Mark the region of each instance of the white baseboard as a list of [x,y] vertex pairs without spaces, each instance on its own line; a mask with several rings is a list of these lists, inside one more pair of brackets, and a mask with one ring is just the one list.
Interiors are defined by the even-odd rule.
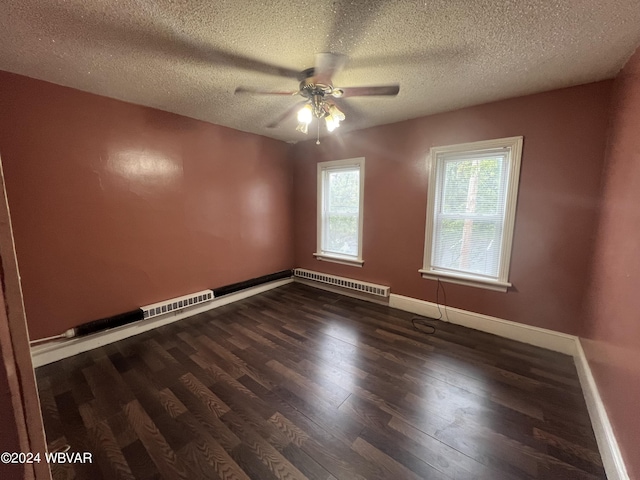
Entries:
[[31,347],[32,360],[35,368],[96,348],[115,342],[188,317],[202,313],[281,286],[293,282],[291,277],[250,288],[214,299],[208,303],[194,307],[184,309],[151,319],[137,322],[108,330],[84,337],[65,339]]
[[574,358],[578,374],[599,449],[608,480],[630,480],[615,436],[588,362],[581,344],[580,339],[576,339],[576,354]]
[[[576,343],[577,337],[547,329],[527,325],[452,307],[446,307],[447,319],[452,323],[517,341],[573,356],[576,352]],[[391,293],[389,306],[427,317],[438,318],[440,314],[437,304],[422,300]],[[440,310],[444,312],[444,307],[440,305]]]

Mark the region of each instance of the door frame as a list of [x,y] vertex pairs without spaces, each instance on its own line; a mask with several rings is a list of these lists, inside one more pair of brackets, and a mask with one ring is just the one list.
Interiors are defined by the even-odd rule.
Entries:
[[0,274],[2,294],[0,301],[0,353],[2,357],[4,370],[1,374],[6,374],[12,406],[12,412],[4,412],[6,425],[10,422],[10,414],[13,413],[18,440],[21,452],[40,453],[41,459],[38,463],[24,464],[21,472],[22,478],[32,480],[51,480],[51,472],[45,457],[47,446],[38,392],[32,360],[19,271],[16,254],[9,207],[7,199],[2,162],[0,157]]

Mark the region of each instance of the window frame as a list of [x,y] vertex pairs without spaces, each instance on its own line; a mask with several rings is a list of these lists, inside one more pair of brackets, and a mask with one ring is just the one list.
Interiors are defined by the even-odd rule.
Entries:
[[[510,264],[513,242],[523,142],[523,136],[516,136],[497,139],[444,146],[432,147],[427,158],[427,169],[429,176],[423,267],[419,271],[424,278],[477,287],[504,292],[512,285],[509,281]],[[506,190],[504,194],[505,200],[505,210],[501,242],[501,252],[499,258],[498,279],[472,273],[462,273],[440,270],[432,265],[436,214],[435,210],[438,204],[437,196],[440,191],[441,171],[447,157],[454,155],[469,156],[478,155],[488,151],[503,149],[507,152],[506,158],[508,171]]]
[[[364,204],[365,161],[365,157],[356,157],[347,159],[322,162],[317,163],[317,240],[316,251],[313,255],[316,259],[331,262],[353,266],[362,267],[364,261],[362,257]],[[357,256],[347,255],[340,254],[323,250],[324,227],[323,223],[325,203],[324,201],[325,181],[325,174],[329,171],[335,171],[344,170],[354,167],[358,167],[360,176],[359,183],[359,208],[358,231],[358,252]]]

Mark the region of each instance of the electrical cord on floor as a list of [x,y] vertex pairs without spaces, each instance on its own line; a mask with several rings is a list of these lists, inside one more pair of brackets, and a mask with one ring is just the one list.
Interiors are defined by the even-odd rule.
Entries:
[[[419,317],[413,317],[411,321],[413,326],[416,331],[429,335],[432,335],[436,333],[436,329],[434,325],[429,325],[423,318]],[[424,328],[431,329],[431,331],[424,330],[426,329]]]
[[[424,317],[418,317],[416,316],[411,319],[412,324],[415,330],[428,335],[432,335],[436,333],[436,327],[430,324],[425,321]],[[437,321],[443,319],[443,313],[440,307],[440,302],[439,295],[440,289],[442,289],[444,300],[444,315],[448,323],[449,321],[447,307],[446,292],[440,280],[438,278],[437,282],[436,297],[436,303],[440,317],[432,319]]]

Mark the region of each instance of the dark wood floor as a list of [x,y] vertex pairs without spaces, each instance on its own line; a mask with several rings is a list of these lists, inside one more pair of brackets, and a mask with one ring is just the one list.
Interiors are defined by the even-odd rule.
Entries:
[[605,477],[572,358],[438,321],[435,336],[413,330],[410,314],[294,283],[168,326],[40,368],[37,374],[47,438],[52,449],[68,443],[73,451],[93,451],[95,463],[53,468],[54,478],[105,479],[370,479],[592,479]]

